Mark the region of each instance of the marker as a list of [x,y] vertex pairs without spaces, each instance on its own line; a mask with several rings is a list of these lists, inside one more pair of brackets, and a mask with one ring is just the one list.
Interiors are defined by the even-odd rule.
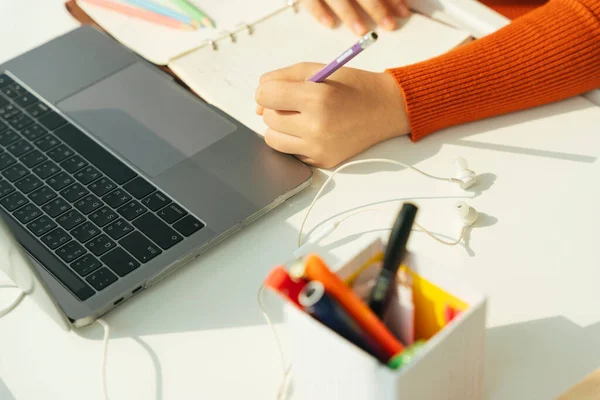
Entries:
[[385,353],[377,343],[366,334],[346,312],[343,308],[339,306],[332,297],[327,294],[322,283],[318,281],[310,281],[301,292],[298,299],[305,311],[326,326],[363,350],[376,358],[383,363],[387,363],[387,359]]
[[306,281],[302,280],[302,279],[295,281],[291,278],[283,266],[276,266],[265,279],[264,286],[270,289],[289,301],[302,310],[302,307],[298,300],[299,295],[300,293],[306,285]]
[[390,298],[391,291],[395,286],[396,274],[405,255],[406,251],[406,245],[418,210],[416,206],[410,203],[405,203],[402,208],[394,224],[385,253],[382,268],[379,276],[370,296],[369,306],[377,317],[383,318],[387,304]]
[[376,32],[373,31],[366,34],[351,47],[344,52],[338,57],[308,80],[312,82],[322,82],[328,77],[351,60],[372,44],[379,38]]
[[336,275],[330,271],[321,258],[316,255],[310,255],[307,259],[305,263],[296,263],[290,267],[290,276],[294,279],[299,279],[303,278],[310,281],[315,280],[322,283],[327,293],[335,299],[338,303],[353,319],[383,350],[387,359],[388,360],[402,352],[405,348],[393,335],[383,323],[355,293]]

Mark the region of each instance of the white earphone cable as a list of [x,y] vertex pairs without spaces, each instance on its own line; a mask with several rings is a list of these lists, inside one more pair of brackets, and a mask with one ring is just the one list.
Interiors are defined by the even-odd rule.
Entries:
[[103,342],[103,350],[102,373],[102,382],[104,399],[107,400],[109,399],[108,395],[107,384],[107,366],[108,346],[110,335],[110,328],[107,322],[102,319],[97,319],[96,322],[102,326],[104,331]]
[[387,159],[368,159],[364,160],[361,160],[349,162],[337,168],[327,179],[316,194],[305,215],[299,230],[298,239],[298,247],[302,246],[302,237],[304,228],[307,220],[314,206],[321,195],[332,179],[341,171],[349,167],[362,164],[373,163],[387,163],[402,166],[410,169],[426,177],[437,180],[449,182],[458,182],[457,178],[444,178],[432,175],[412,166],[398,161]]
[[[25,296],[25,292],[21,291],[13,302],[6,307],[2,309],[0,309],[0,318],[1,318],[7,315],[15,309],[21,302],[24,298]],[[12,283],[0,283],[0,288],[18,288],[18,286]]]

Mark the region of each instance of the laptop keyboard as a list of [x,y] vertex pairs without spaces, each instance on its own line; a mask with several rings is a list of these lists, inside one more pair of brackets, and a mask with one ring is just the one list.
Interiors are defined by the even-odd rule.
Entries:
[[204,224],[111,154],[5,74],[0,74],[0,206],[24,226],[33,235],[64,262],[63,270],[53,268],[51,272],[82,301],[87,299],[203,228]]

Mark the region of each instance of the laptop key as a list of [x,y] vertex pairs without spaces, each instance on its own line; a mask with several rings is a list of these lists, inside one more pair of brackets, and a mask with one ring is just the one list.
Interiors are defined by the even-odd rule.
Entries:
[[56,173],[60,170],[58,166],[54,163],[49,160],[33,168],[33,172],[39,177],[42,179],[45,179],[52,175]]
[[183,237],[154,215],[150,213],[147,213],[134,221],[133,224],[136,227],[164,250],[168,249],[183,240]]
[[61,143],[54,135],[50,134],[47,134],[35,141],[34,144],[41,150],[45,152],[46,152]]
[[22,155],[32,150],[33,150],[33,146],[25,140],[21,140],[12,144],[7,147],[7,150],[16,157],[20,157]]
[[116,246],[115,242],[111,240],[108,236],[103,234],[95,238],[85,245],[87,249],[91,251],[95,256],[100,256],[110,250]]
[[95,168],[93,166],[89,166],[74,174],[75,178],[83,184],[86,185],[101,177],[101,173]]
[[47,132],[41,125],[37,124],[34,124],[20,131],[21,134],[27,139],[33,142],[34,141],[46,134]]
[[44,214],[42,212],[39,208],[32,204],[27,204],[27,205],[14,212],[14,216],[23,224],[26,224],[40,216]]
[[29,174],[29,170],[22,165],[20,164],[16,164],[11,167],[6,169],[2,172],[2,174],[5,178],[11,182],[14,182],[20,179]]
[[5,74],[0,74],[0,89],[5,87],[15,82],[14,81],[14,80],[7,75]]
[[85,221],[85,217],[82,214],[75,210],[71,210],[57,218],[56,222],[57,221],[64,229],[69,230],[75,227]]
[[39,123],[45,127],[50,130],[54,130],[62,126],[68,122],[61,116],[55,112],[51,111],[42,117],[38,119]]
[[47,216],[44,215],[25,226],[36,236],[41,236],[53,229],[57,226],[55,222]]
[[5,152],[0,154],[0,170],[2,170],[16,163],[16,159],[9,154]]
[[86,254],[86,255],[73,262],[71,266],[80,276],[84,277],[88,275],[102,266],[102,263],[98,261],[95,257],[90,254]]
[[4,197],[15,191],[15,189],[8,181],[4,180],[0,180],[0,198]]
[[121,207],[116,211],[129,221],[131,221],[136,218],[145,213],[148,210],[138,202],[134,200],[132,200]]
[[54,190],[58,191],[69,185],[74,182],[74,180],[70,175],[65,172],[61,172],[53,176],[46,181],[50,187],[52,187]]
[[47,157],[37,150],[34,150],[23,156],[19,159],[23,162],[23,164],[29,168],[32,168],[37,165],[46,160],[47,160]]
[[26,92],[24,88],[20,85],[16,83],[14,83],[9,86],[5,87],[0,90],[4,95],[10,98],[15,98]]
[[71,229],[71,233],[79,242],[84,243],[90,240],[96,236],[101,233],[100,229],[91,223],[87,222],[81,225],[80,225],[72,230]]
[[57,197],[57,194],[51,188],[47,186],[42,187],[37,189],[29,194],[28,196],[36,205],[40,206]]
[[86,135],[74,126],[70,124],[56,131],[55,134],[62,140],[69,145],[92,164],[99,169],[106,175],[118,184],[123,184],[137,176],[136,173],[124,164]]
[[37,98],[32,95],[28,93],[25,93],[13,99],[16,104],[23,108],[26,108],[38,102]]
[[20,192],[16,192],[0,200],[0,205],[2,205],[7,211],[11,212],[26,204],[28,202],[26,198]]
[[81,256],[86,253],[85,249],[78,243],[74,241],[72,241],[59,248],[55,253],[65,262],[69,263],[73,261]]
[[1,133],[0,134],[0,145],[3,146],[7,146],[11,143],[21,138],[20,137],[15,131],[9,130],[8,131]]
[[74,154],[72,150],[66,146],[64,145],[60,145],[47,152],[47,154],[53,161],[58,162],[59,162],[73,155]]
[[[0,120],[0,133],[1,133],[9,129],[9,125],[4,122]],[[4,99],[0,97],[0,103],[0,107],[2,107],[2,104],[1,101]]]
[[103,199],[107,204],[116,209],[128,201],[132,199],[132,197],[122,189],[117,189],[112,192],[104,196]]
[[21,113],[21,111],[13,105],[11,103],[0,108],[0,118],[4,119],[6,121]]
[[107,193],[114,189],[116,186],[111,180],[105,177],[104,177],[88,186],[89,190],[91,191],[98,196],[102,196]]
[[79,156],[78,155],[74,155],[74,156],[68,158],[61,163],[61,165],[67,172],[72,173],[74,173],[89,164]]
[[178,232],[187,237],[191,236],[191,235],[206,226],[201,222],[192,216],[188,215],[173,225],[173,226]]
[[69,202],[73,203],[89,193],[89,192],[85,187],[78,183],[74,183],[74,184],[61,191],[60,194]]
[[94,272],[85,279],[91,285],[98,291],[100,291],[104,289],[118,280],[117,276],[113,273],[107,268],[101,268]]
[[72,239],[70,235],[65,231],[61,228],[57,228],[52,231],[48,233],[41,238],[42,242],[46,244],[49,248],[53,250],[64,244],[68,242]]
[[104,228],[105,233],[107,233],[113,240],[117,240],[121,238],[135,229],[122,218],[120,218]]
[[59,197],[55,199],[44,205],[43,205],[42,209],[49,215],[54,218],[62,214],[72,208],[72,206],[62,198]]
[[148,183],[144,178],[138,177],[128,182],[125,186],[124,184],[124,189],[137,199],[141,199],[156,190],[154,186]]
[[154,244],[139,232],[135,231],[119,241],[119,244],[123,247],[137,259],[142,263],[145,263],[162,253],[159,247]]
[[30,117],[27,115],[23,113],[18,113],[20,114],[14,116],[8,120],[9,124],[13,126],[13,128],[14,128],[19,131],[33,124],[34,120]]
[[104,207],[87,216],[88,218],[98,226],[102,227],[113,221],[115,221],[118,217],[117,213],[108,207]]
[[34,175],[28,175],[14,184],[19,190],[25,194],[29,194],[29,193],[43,185],[42,181]]
[[44,103],[38,102],[38,103],[28,106],[25,111],[30,115],[35,118],[38,119],[43,116],[50,111],[50,108],[46,105]]
[[151,210],[156,211],[171,203],[171,200],[162,193],[158,191],[146,197],[141,202]]
[[103,204],[96,196],[92,195],[88,195],[73,204],[79,211],[86,215],[94,211],[102,206]]
[[168,223],[171,224],[178,220],[187,214],[182,208],[175,204],[171,204],[158,211],[157,215]]
[[107,265],[110,269],[116,273],[121,277],[123,277],[139,267],[141,264],[121,248],[115,248],[108,253],[101,257],[102,262]]

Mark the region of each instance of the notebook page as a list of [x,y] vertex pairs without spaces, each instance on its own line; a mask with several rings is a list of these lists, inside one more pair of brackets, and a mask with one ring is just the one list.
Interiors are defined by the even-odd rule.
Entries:
[[[344,28],[331,30],[321,26],[306,12],[301,10],[296,15],[292,9],[286,10],[258,24],[253,35],[240,34],[236,43],[220,42],[218,50],[203,48],[169,64],[170,68],[198,95],[261,134],[266,130],[262,119],[254,113],[256,106],[254,95],[260,76],[268,71],[305,61],[328,63],[357,41],[357,37]],[[414,14],[405,20],[399,30],[392,32],[379,31],[379,40],[347,64],[346,66],[380,72],[388,68],[410,64],[430,58],[448,51],[468,39],[469,35],[418,14]]]
[[[169,59],[201,44],[205,41],[213,38],[225,31],[233,29],[240,24],[257,20],[286,4],[280,0],[189,0],[196,5],[215,21],[216,28],[201,28],[195,31],[186,31],[160,25],[123,14],[81,1],[77,1],[78,5],[99,25],[117,40],[154,64],[166,65]],[[171,0],[154,0],[154,2],[159,3],[180,12]]]

